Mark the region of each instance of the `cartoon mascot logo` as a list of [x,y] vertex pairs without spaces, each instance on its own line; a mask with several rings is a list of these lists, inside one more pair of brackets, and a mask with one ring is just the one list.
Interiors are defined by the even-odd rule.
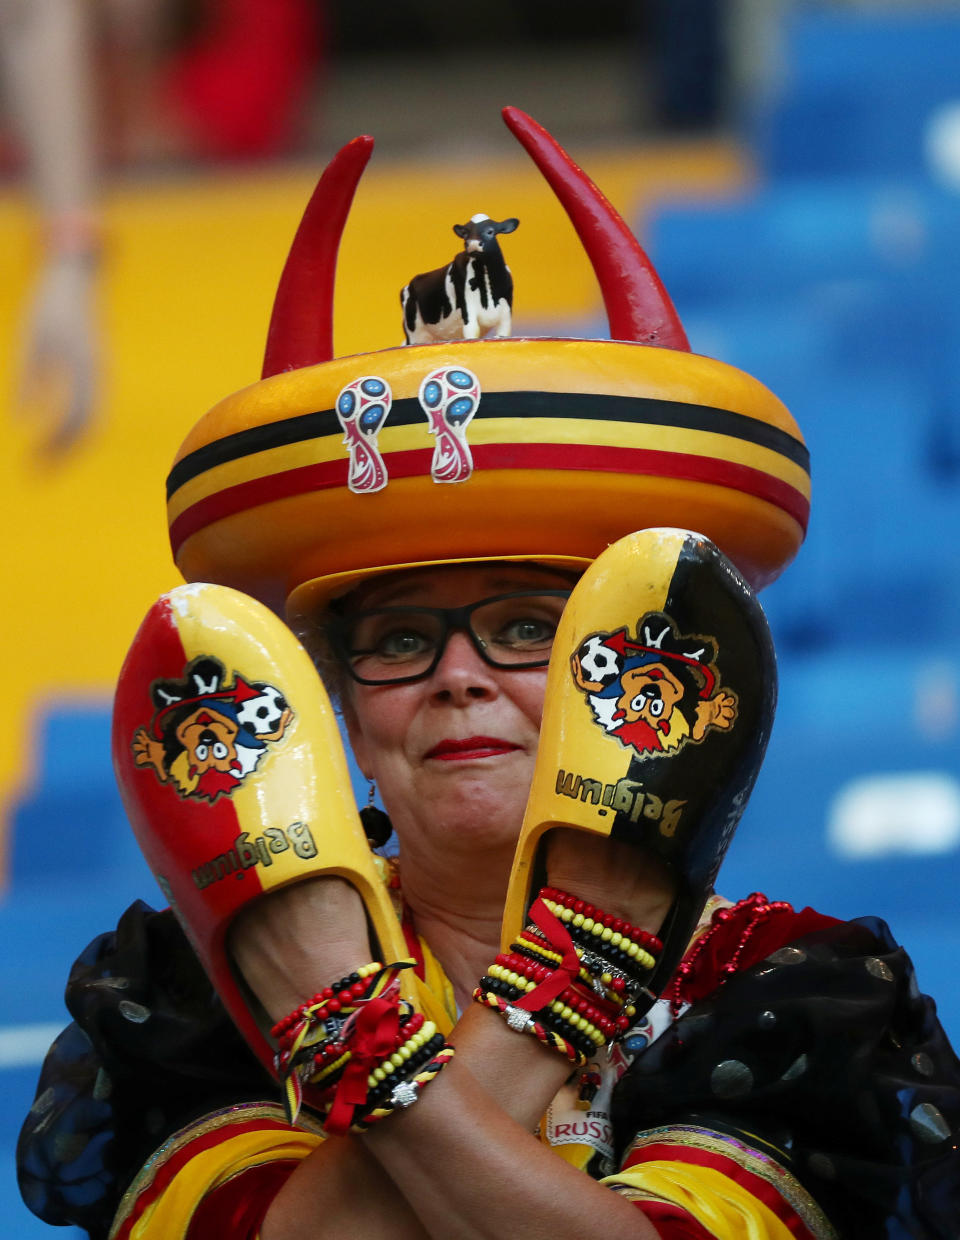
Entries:
[[586,696],[599,726],[642,757],[673,753],[689,741],[701,742],[710,729],[729,730],[737,720],[738,698],[734,691],[720,688],[716,660],[716,643],[708,637],[680,636],[673,621],[663,612],[645,614],[638,624],[636,639],[630,637],[626,628],[610,633],[595,633],[585,639],[571,659],[574,681]]
[[214,657],[200,656],[189,663],[181,680],[156,680],[150,687],[155,710],[149,729],[138,728],[131,743],[136,766],[152,767],[161,783],[171,782],[181,797],[198,797],[214,801],[220,794],[230,795],[257,765],[269,743],[280,740],[294,716],[283,695],[274,686],[260,682],[248,682],[235,672],[233,685],[227,685],[224,665]]

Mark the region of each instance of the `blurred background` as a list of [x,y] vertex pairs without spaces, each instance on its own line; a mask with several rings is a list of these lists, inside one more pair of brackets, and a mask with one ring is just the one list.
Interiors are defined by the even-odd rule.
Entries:
[[0,931],[0,1076],[7,1101],[0,1124],[0,1207],[10,1236],[49,1235],[18,1202],[12,1172],[14,1142],[47,1044],[66,1020],[61,994],[71,960],[137,896],[164,903],[128,832],[113,782],[109,751],[110,700],[119,667],[138,624],[157,595],[179,582],[167,547],[162,485],[179,443],[206,408],[258,376],[270,307],[285,253],[317,174],[339,145],[365,131],[378,139],[342,245],[337,297],[338,354],[400,344],[399,289],[412,274],[446,263],[456,250],[450,226],[478,211],[523,221],[504,247],[515,278],[514,334],[606,334],[594,277],[559,206],[498,119],[505,102],[526,108],[584,165],[649,248],[697,351],[735,363],[765,381],[793,411],[812,449],[814,494],[810,532],[794,566],[764,594],[782,667],[780,709],[766,765],[721,878],[721,891],[735,899],[755,890],[842,916],[882,915],[909,950],[953,1040],[960,1041],[960,993],[952,982],[960,945],[955,893],[960,883],[960,521],[960,4],[766,0],[595,0],[579,23],[542,0],[454,8],[427,0],[99,0],[0,0],[0,384],[3,424],[5,709],[0,713]]

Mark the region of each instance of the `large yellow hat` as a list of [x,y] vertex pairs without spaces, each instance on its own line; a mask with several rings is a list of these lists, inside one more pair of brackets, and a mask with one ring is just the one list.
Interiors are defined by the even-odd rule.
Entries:
[[611,340],[497,338],[399,347],[369,354],[333,358],[332,305],[337,250],[355,190],[374,140],[360,137],[341,150],[323,174],[298,230],[278,289],[261,380],[220,402],[194,427],[177,456],[168,481],[168,509],[173,555],[186,580],[233,585],[278,609],[311,610],[368,574],[423,564],[509,558],[583,566],[624,534],[653,525],[699,530],[729,556],[755,589],[773,580],[794,556],[804,536],[809,508],[809,461],[801,433],[784,405],[761,383],[731,366],[691,353],[680,321],[650,262],[620,216],[546,131],[517,109],[506,108],[504,119],[543,173],[568,213],[599,278],[609,320]]

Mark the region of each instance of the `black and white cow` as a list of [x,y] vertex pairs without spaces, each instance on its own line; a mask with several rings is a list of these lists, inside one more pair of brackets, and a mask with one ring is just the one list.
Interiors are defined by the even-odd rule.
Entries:
[[485,335],[510,336],[513,282],[497,240],[498,234],[514,232],[520,222],[515,217],[496,222],[484,214],[477,214],[466,224],[452,226],[454,232],[464,240],[464,247],[446,267],[415,276],[400,292],[406,344],[422,344],[455,339],[476,339]]

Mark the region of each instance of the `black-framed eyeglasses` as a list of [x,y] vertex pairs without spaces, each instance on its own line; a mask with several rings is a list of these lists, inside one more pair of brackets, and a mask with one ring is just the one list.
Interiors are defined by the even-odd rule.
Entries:
[[436,669],[452,631],[465,631],[482,660],[495,667],[514,669],[542,667],[548,663],[557,627],[570,590],[551,589],[536,591],[519,591],[493,596],[456,609],[404,606],[373,608],[328,618],[325,629],[333,650],[353,679],[364,685],[394,684],[426,678]]

